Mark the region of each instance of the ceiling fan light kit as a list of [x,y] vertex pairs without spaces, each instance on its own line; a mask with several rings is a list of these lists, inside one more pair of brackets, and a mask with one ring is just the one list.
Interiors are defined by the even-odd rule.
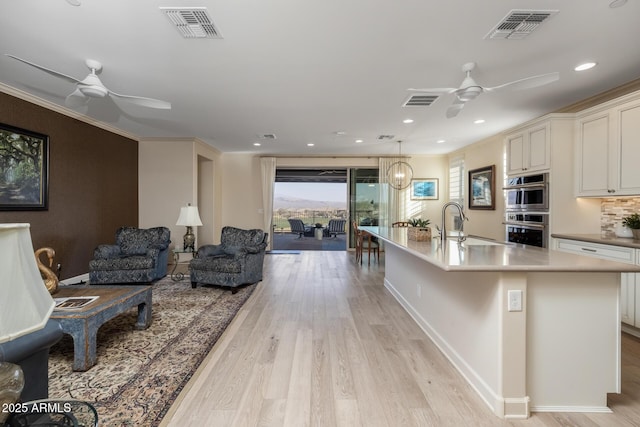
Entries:
[[94,98],[102,98],[108,95],[108,90],[102,86],[96,85],[84,85],[78,87],[79,90],[83,95]]

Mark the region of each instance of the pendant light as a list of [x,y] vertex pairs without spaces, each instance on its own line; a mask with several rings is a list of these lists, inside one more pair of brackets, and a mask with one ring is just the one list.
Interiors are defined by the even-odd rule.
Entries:
[[[386,172],[387,181],[391,187],[397,190],[401,190],[407,188],[410,184],[413,177],[413,169],[408,163],[402,160],[398,160],[390,165]],[[398,141],[399,145],[399,158],[401,158],[401,147],[402,141]]]

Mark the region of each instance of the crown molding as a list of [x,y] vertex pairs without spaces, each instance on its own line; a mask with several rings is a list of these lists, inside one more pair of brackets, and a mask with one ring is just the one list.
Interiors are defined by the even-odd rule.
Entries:
[[640,90],[640,78],[639,78],[598,94],[562,108],[553,112],[557,113],[576,113],[590,108],[631,93]]
[[28,102],[83,122],[96,127],[107,131],[136,141],[140,140],[139,136],[126,132],[120,129],[82,114],[70,109],[40,98],[18,89],[12,87],[0,82],[0,92],[2,92]]

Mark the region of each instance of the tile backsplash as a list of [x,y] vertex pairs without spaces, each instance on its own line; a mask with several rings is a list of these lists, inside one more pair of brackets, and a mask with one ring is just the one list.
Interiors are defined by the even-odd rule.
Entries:
[[615,234],[615,228],[621,224],[623,218],[633,213],[640,213],[640,197],[634,197],[632,198],[610,198],[602,199],[601,204],[601,234],[606,236]]

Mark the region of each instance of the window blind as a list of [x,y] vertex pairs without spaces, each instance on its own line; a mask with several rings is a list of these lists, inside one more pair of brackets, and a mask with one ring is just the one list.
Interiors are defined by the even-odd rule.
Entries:
[[449,168],[449,200],[457,202],[464,206],[464,157],[455,157],[450,159]]

